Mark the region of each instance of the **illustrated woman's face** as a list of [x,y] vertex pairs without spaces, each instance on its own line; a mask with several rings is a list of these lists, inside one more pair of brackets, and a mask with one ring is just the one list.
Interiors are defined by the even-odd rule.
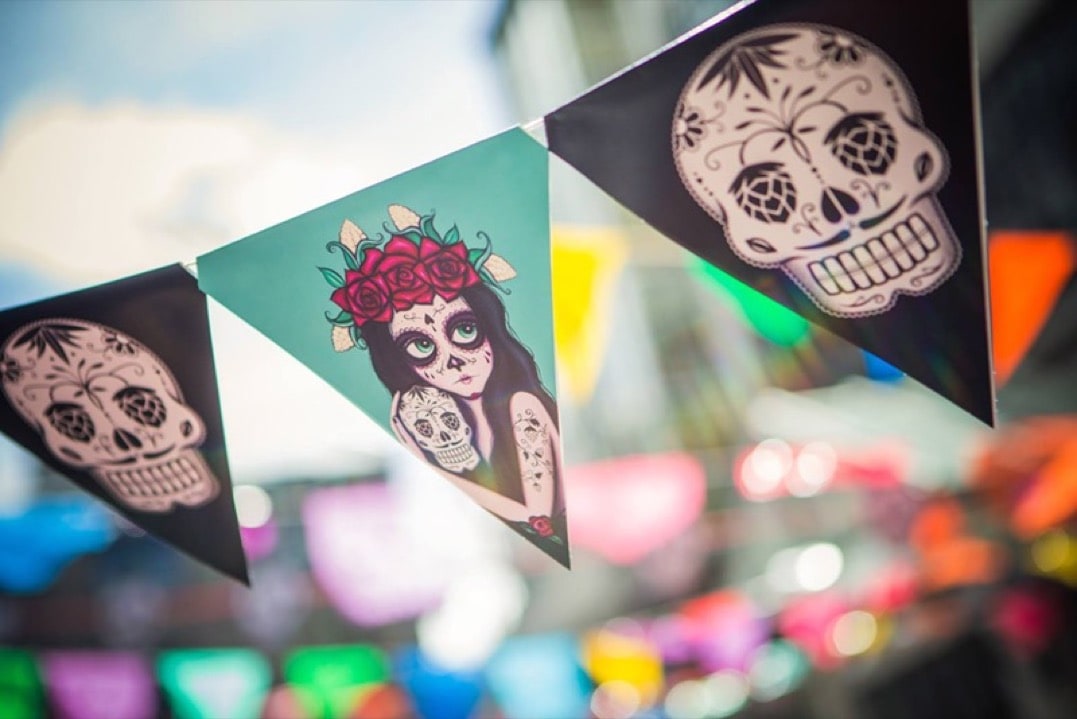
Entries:
[[394,342],[420,377],[432,386],[447,392],[472,399],[481,395],[491,374],[493,360],[491,347],[483,327],[465,299],[460,297],[448,302],[437,296],[432,304],[418,304],[407,310],[396,312],[388,327]]

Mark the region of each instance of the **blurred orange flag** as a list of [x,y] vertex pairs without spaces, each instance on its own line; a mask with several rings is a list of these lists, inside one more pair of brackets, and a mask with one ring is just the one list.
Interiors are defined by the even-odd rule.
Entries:
[[997,386],[1008,380],[1044,325],[1065,285],[1077,264],[1077,249],[1073,237],[1063,232],[1029,231],[1000,231],[991,233],[989,246],[990,293],[993,356]]
[[920,584],[925,590],[932,591],[957,586],[981,584],[993,581],[1003,572],[1007,557],[1004,549],[997,543],[967,534],[965,512],[956,500],[949,498],[937,499],[924,507],[915,520],[910,531],[910,543],[919,555]]
[[1077,415],[1061,415],[1029,418],[1014,424],[995,435],[992,442],[982,450],[973,465],[970,478],[973,485],[983,490],[996,509],[1007,516],[1013,530],[1022,538],[1031,538],[1058,526],[1077,514]]

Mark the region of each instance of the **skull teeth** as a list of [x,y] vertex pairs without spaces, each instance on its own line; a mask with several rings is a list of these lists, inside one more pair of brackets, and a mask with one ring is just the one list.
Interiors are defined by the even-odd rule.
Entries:
[[194,462],[186,455],[159,464],[118,470],[101,470],[100,476],[118,496],[136,506],[147,503],[155,504],[162,503],[166,505],[178,495],[188,495],[194,490],[205,490],[211,493],[213,479],[204,472],[200,466],[201,462]]
[[829,295],[835,295],[854,292],[880,285],[900,276],[925,260],[941,245],[932,229],[919,214],[914,214],[885,233],[851,249],[809,264],[808,268],[819,286]]
[[463,444],[435,452],[435,458],[438,463],[444,467],[448,467],[464,465],[465,466],[473,462],[476,456],[473,448],[467,444]]

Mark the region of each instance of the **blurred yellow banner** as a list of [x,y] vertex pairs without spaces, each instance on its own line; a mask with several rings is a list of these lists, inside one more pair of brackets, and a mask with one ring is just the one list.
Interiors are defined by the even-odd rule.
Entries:
[[604,227],[555,226],[552,230],[553,301],[556,354],[564,386],[573,402],[580,403],[590,398],[607,349],[613,288],[627,258],[627,247],[623,235],[616,229]]

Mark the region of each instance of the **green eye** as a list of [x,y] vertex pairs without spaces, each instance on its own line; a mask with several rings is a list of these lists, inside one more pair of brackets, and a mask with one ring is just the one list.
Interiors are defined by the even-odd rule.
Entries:
[[452,342],[458,345],[469,345],[474,343],[478,336],[478,328],[476,323],[468,321],[457,325],[452,329],[450,338]]
[[435,351],[435,345],[431,340],[423,338],[416,338],[407,343],[404,348],[405,352],[413,359],[421,361],[430,359],[433,355]]

